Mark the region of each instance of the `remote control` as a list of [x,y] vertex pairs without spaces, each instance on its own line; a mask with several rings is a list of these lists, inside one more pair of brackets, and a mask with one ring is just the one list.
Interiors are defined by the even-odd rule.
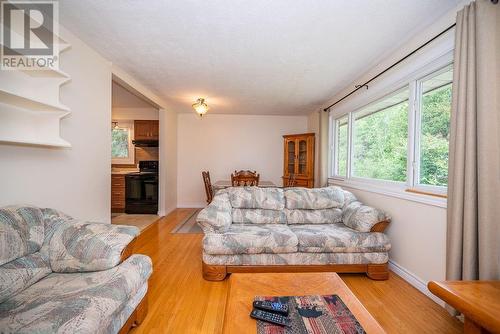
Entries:
[[261,310],[280,314],[286,316],[287,316],[289,312],[288,305],[283,303],[278,302],[266,301],[254,301],[253,303],[253,307]]
[[277,314],[260,310],[256,309],[255,309],[251,312],[250,316],[255,319],[263,321],[282,326],[288,326],[290,325],[290,321],[287,317]]

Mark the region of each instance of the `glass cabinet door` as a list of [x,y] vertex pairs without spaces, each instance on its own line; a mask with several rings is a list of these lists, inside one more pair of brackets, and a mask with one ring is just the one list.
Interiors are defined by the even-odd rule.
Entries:
[[299,149],[298,156],[298,174],[306,174],[307,172],[307,140],[305,139],[298,139],[298,151]]
[[295,172],[295,165],[296,149],[295,144],[296,144],[294,140],[289,140],[287,143],[287,174],[294,174]]

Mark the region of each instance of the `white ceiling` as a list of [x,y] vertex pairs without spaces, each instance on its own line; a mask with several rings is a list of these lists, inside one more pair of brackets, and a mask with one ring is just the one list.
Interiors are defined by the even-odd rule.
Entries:
[[114,82],[112,84],[112,108],[153,108],[153,106],[147,102],[133,94],[118,84]]
[[193,112],[190,105],[199,97],[206,97],[212,113],[270,114],[305,114],[322,104],[372,66],[383,56],[455,6],[460,0],[220,0],[154,0],[142,1],[60,0],[60,17],[62,24],[118,66],[132,75],[168,102],[170,108],[180,112]]

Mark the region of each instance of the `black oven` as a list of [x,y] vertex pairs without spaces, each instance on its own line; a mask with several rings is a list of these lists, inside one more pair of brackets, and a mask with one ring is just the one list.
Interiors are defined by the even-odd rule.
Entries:
[[125,174],[126,198],[125,212],[129,214],[158,214],[158,161],[141,161],[139,164],[140,172],[136,173]]

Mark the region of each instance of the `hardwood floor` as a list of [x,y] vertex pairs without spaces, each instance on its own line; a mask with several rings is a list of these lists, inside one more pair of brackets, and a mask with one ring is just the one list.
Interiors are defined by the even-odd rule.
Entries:
[[[201,234],[169,234],[171,230],[191,213],[194,209],[177,209],[166,217],[156,222],[144,231],[138,238],[134,252],[149,255],[153,261],[153,274],[150,280],[149,295],[149,312],[145,320],[139,327],[132,329],[131,333],[221,333],[228,285],[227,280],[220,282],[208,282],[203,279],[201,273]],[[392,272],[388,281],[375,281],[368,279],[365,275],[353,274],[344,274],[340,275],[347,285],[368,310],[388,333],[463,333],[462,324],[453,318],[442,308]]]

